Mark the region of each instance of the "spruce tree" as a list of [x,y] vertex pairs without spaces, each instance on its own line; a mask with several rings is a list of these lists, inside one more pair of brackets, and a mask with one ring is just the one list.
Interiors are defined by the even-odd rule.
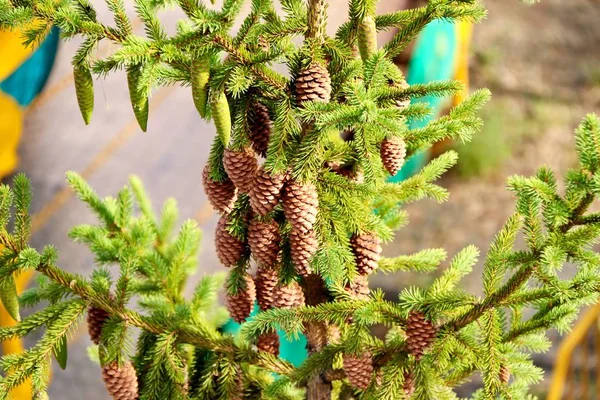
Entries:
[[[40,251],[29,246],[31,188],[25,175],[17,175],[11,187],[0,185],[0,299],[19,324],[0,329],[0,342],[42,331],[41,339],[25,353],[1,357],[0,399],[6,399],[10,390],[30,377],[37,398],[45,399],[52,359],[66,367],[69,335],[87,314],[88,329],[97,348],[107,392],[116,399],[456,399],[455,388],[480,373],[484,382],[473,399],[530,399],[529,387],[540,380],[543,372],[532,363],[531,353],[548,350],[547,329],[566,331],[582,306],[598,301],[600,257],[591,247],[600,237],[600,215],[586,211],[600,192],[600,119],[587,115],[574,137],[581,164],[566,175],[564,189],[559,193],[556,176],[544,167],[532,177],[512,176],[507,186],[516,196],[516,209],[494,240],[484,262],[481,298],[459,287],[479,258],[479,249],[469,245],[442,268],[447,252],[432,248],[410,255],[382,257],[380,247],[408,222],[402,204],[426,198],[444,201],[449,194],[434,182],[458,161],[455,152],[447,152],[401,183],[388,183],[406,158],[446,138],[467,141],[482,125],[476,111],[490,98],[486,90],[477,91],[447,114],[422,128],[409,129],[406,121],[421,118],[431,111],[424,103],[406,101],[430,95],[449,96],[462,89],[458,82],[436,82],[409,86],[393,61],[428,23],[436,19],[478,22],[486,13],[477,0],[431,0],[421,8],[375,15],[376,0],[350,0],[350,16],[333,37],[326,36],[327,0],[280,0],[280,13],[271,0],[254,0],[239,29],[232,29],[244,0],[225,0],[218,10],[199,0],[135,0],[135,11],[146,27],[144,37],[134,34],[122,0],[106,0],[115,18],[114,25],[98,21],[93,5],[86,0],[0,0],[0,28],[22,28],[26,43],[40,42],[51,25],[60,27],[63,37],[83,36],[83,41],[73,60],[77,99],[86,124],[92,119],[94,76],[125,68],[135,117],[144,131],[148,122],[148,97],[153,87],[172,84],[191,85],[191,96],[201,118],[212,118],[217,132],[202,180],[210,202],[221,215],[216,234],[216,250],[229,275],[206,276],[186,297],[186,280],[196,270],[200,233],[194,221],[185,221],[176,234],[177,208],[173,200],[166,203],[157,217],[140,181],[135,177],[114,197],[100,198],[78,174],[67,173],[68,184],[98,217],[98,224],[73,227],[70,237],[89,246],[98,264],[89,276],[74,275],[57,266],[57,251],[50,245]],[[382,290],[369,291],[368,278],[374,272],[432,271],[442,269],[430,286],[405,288],[396,301],[385,300]],[[278,356],[278,328],[291,337],[306,335],[309,356],[298,368]],[[186,14],[174,36],[168,36],[157,17],[160,9],[178,5]],[[38,272],[38,284],[17,297],[14,275],[30,270]],[[99,60],[93,51],[102,40],[120,45],[111,55]],[[243,324],[238,338],[219,329],[229,316]],[[398,31],[389,43],[378,45],[376,32],[397,27]],[[41,303],[45,307],[21,320],[19,307]],[[557,273],[566,262],[577,265],[577,272],[566,280]],[[225,285],[229,313],[217,305],[216,291]],[[390,327],[385,339],[374,336],[370,328],[378,323]],[[525,248],[514,248],[518,236],[525,238]],[[275,70],[275,63],[288,67],[285,75]],[[260,312],[249,318],[256,299]],[[250,265],[259,265],[252,277]]]

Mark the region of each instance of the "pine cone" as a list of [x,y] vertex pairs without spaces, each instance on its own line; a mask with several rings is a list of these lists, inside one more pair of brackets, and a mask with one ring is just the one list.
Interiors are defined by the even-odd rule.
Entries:
[[215,234],[215,245],[218,258],[222,264],[228,267],[235,266],[245,251],[245,244],[230,234],[227,229],[228,219],[223,215],[218,222]]
[[272,306],[276,308],[290,308],[302,306],[305,304],[305,300],[303,292],[301,288],[296,281],[288,285],[278,285],[275,289],[274,296],[274,300]]
[[329,102],[331,94],[331,81],[328,70],[323,65],[314,63],[307,68],[300,71],[295,83],[297,99],[298,104],[307,101],[312,101]]
[[350,164],[343,164],[339,162],[335,161],[327,161],[327,167],[337,174],[345,177],[349,180],[356,183],[364,183],[364,174],[359,170],[358,170],[356,165]]
[[105,386],[108,392],[114,400],[134,400],[138,399],[138,382],[135,369],[129,361],[120,368],[117,362],[113,362],[113,363],[106,365],[102,368],[102,375]]
[[253,279],[248,275],[245,276],[246,287],[239,290],[237,294],[233,295],[227,294],[227,308],[232,319],[237,322],[240,323],[244,322],[246,318],[250,315],[253,309],[256,296],[256,288]]
[[323,278],[317,274],[310,274],[304,278],[305,284],[305,297],[307,305],[315,306],[328,301],[328,291]]
[[355,258],[357,270],[362,275],[367,275],[373,272],[378,266],[379,259],[380,259],[382,250],[379,239],[375,234],[369,233],[361,233],[352,237],[350,241]]
[[503,384],[508,384],[510,380],[510,374],[511,376],[509,369],[508,369],[505,364],[501,365],[499,376],[500,380]]
[[307,340],[307,349],[309,354],[319,351],[327,344],[327,325],[323,322],[306,322],[304,325],[304,334]]
[[409,353],[413,355],[416,359],[420,359],[424,353],[430,346],[435,338],[437,333],[437,329],[430,321],[426,319],[423,313],[416,311],[411,311],[408,318],[406,330],[407,340],[407,345]]
[[343,358],[343,368],[351,385],[359,389],[366,389],[371,383],[373,371],[372,358],[370,353],[366,353],[360,356],[344,354]]
[[385,169],[389,172],[391,176],[395,176],[405,162],[406,152],[406,145],[403,139],[399,137],[391,137],[393,138],[384,139],[381,144],[380,153],[381,158]]
[[302,184],[295,181],[291,181],[286,184],[283,197],[283,207],[285,216],[292,226],[293,229],[299,232],[307,232],[312,231],[317,215],[319,202],[316,187],[311,183]]
[[[407,99],[397,99],[395,103],[397,107],[401,109],[405,108],[409,106],[411,102],[410,98],[405,98]],[[391,85],[395,88],[400,89],[406,89],[410,87],[410,86],[404,79],[403,81],[394,83]]]
[[251,111],[249,123],[250,132],[249,134],[252,146],[256,153],[264,157],[266,156],[270,136],[272,129],[272,122],[269,115],[269,111],[267,107],[260,103],[256,103]]
[[314,230],[311,230],[306,232],[302,232],[292,228],[290,236],[291,257],[296,270],[300,276],[305,277],[312,273],[312,270],[310,264],[311,259],[318,249],[318,242]]
[[266,310],[271,308],[275,297],[275,290],[279,279],[277,270],[271,268],[259,267],[257,270],[254,280],[256,286],[257,302],[261,310]]
[[100,308],[93,306],[89,306],[88,311],[87,317],[88,331],[89,335],[92,342],[97,345],[100,343],[102,328],[105,322],[109,318],[109,314],[104,310]]
[[273,220],[266,222],[262,222],[256,219],[255,219],[250,222],[248,230],[248,241],[252,255],[259,265],[266,266],[273,266],[277,261],[279,253],[281,237],[279,231],[279,225]]
[[273,330],[262,334],[258,337],[257,342],[257,346],[259,350],[270,353],[276,356],[280,355],[279,354],[279,345],[280,347],[279,336],[277,331]]
[[252,185],[258,166],[254,153],[251,148],[247,147],[240,151],[235,151],[227,148],[224,153],[224,157],[223,161],[225,170],[236,188],[241,192],[248,193]]
[[260,167],[257,172],[252,187],[249,192],[250,196],[250,203],[254,212],[261,216],[265,216],[274,209],[279,202],[281,196],[281,192],[285,179],[285,175],[271,174],[265,171],[263,167]]
[[367,276],[360,275],[348,285],[346,286],[345,290],[353,297],[358,300],[369,300],[370,291]]
[[404,374],[404,379],[403,390],[405,394],[406,398],[410,398],[413,394],[415,390],[415,386],[414,375],[410,372],[406,371]]
[[235,193],[236,189],[232,182],[228,179],[222,182],[213,181],[210,177],[210,169],[208,163],[203,170],[203,185],[209,201],[215,210],[223,214],[227,214],[231,211],[234,201]]

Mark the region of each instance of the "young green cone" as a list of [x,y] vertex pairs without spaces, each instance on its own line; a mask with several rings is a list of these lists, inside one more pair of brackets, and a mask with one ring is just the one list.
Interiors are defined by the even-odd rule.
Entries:
[[208,84],[210,73],[210,59],[206,56],[194,58],[192,61],[190,75],[193,101],[196,108],[202,118],[206,118],[207,114]]
[[86,125],[90,123],[93,112],[94,104],[94,98],[93,79],[89,68],[83,65],[76,65],[73,72],[75,91],[78,104],[81,114]]

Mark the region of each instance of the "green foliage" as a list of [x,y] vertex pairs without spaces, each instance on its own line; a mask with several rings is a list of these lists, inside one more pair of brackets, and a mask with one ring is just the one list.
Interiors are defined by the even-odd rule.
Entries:
[[[19,319],[19,308],[43,303],[46,307],[22,319],[17,325],[0,329],[0,341],[38,333],[42,338],[25,353],[1,357],[0,400],[13,388],[30,377],[37,397],[45,396],[53,353],[60,367],[67,365],[68,338],[90,306],[107,312],[99,347],[89,350],[102,366],[134,360],[141,399],[293,399],[312,398],[403,399],[409,379],[416,385],[412,399],[456,399],[453,389],[477,373],[483,377],[483,387],[473,395],[475,399],[526,398],[530,386],[541,379],[540,370],[533,365],[529,353],[548,350],[547,329],[568,330],[580,307],[598,301],[600,257],[592,248],[600,235],[600,214],[586,212],[600,191],[600,119],[590,114],[577,130],[575,141],[581,164],[566,175],[563,193],[550,169],[542,168],[532,177],[512,176],[507,184],[516,197],[516,209],[493,242],[484,261],[482,298],[462,290],[460,283],[480,257],[478,248],[468,246],[453,257],[428,288],[407,287],[394,302],[385,299],[380,289],[358,298],[350,293],[360,271],[350,238],[366,232],[388,242],[408,221],[402,205],[427,197],[442,203],[449,193],[434,182],[458,161],[452,150],[429,162],[420,172],[400,183],[390,183],[380,154],[383,139],[402,138],[409,156],[447,138],[467,142],[483,123],[477,114],[490,97],[488,90],[479,90],[442,117],[419,129],[409,129],[407,121],[425,117],[430,111],[422,102],[398,108],[398,101],[426,96],[448,96],[462,90],[458,82],[434,82],[402,88],[403,76],[392,61],[431,20],[479,21],[486,13],[477,0],[430,0],[424,7],[375,16],[375,0],[351,0],[349,20],[332,38],[325,35],[326,5],[323,0],[282,0],[279,14],[270,0],[254,0],[238,31],[231,29],[243,6],[242,0],[225,0],[220,8],[206,6],[203,1],[177,1],[186,16],[171,37],[161,25],[157,13],[171,3],[158,0],[135,0],[135,10],[145,28],[145,38],[134,34],[122,0],[106,0],[115,26],[98,21],[93,6],[85,0],[0,1],[0,28],[23,28],[26,43],[38,42],[52,23],[62,29],[64,37],[84,36],[74,59],[79,103],[86,122],[91,114],[91,73],[102,75],[125,68],[134,113],[142,130],[146,130],[149,94],[156,85],[189,84],[200,116],[213,119],[217,132],[209,157],[210,178],[220,183],[228,179],[222,163],[225,148],[239,149],[250,144],[250,119],[254,103],[265,105],[273,122],[264,169],[316,187],[319,206],[313,229],[319,245],[309,265],[323,283],[323,301],[316,301],[308,279],[297,274],[291,255],[290,223],[278,205],[268,216],[279,224],[281,236],[280,285],[297,281],[307,295],[307,306],[264,310],[245,323],[237,337],[219,331],[229,315],[217,305],[217,289],[225,284],[229,295],[248,290],[245,279],[251,258],[244,253],[228,276],[204,276],[191,291],[186,290],[189,276],[196,271],[200,233],[194,220],[179,225],[176,200],[168,199],[157,216],[140,180],[134,177],[115,197],[101,198],[80,175],[67,173],[68,185],[95,214],[99,223],[73,227],[70,238],[89,247],[98,266],[87,276],[74,275],[57,267],[57,250],[47,246],[41,253],[28,245],[31,232],[29,180],[19,174],[12,187],[0,186],[0,300],[15,319]],[[309,358],[299,367],[254,346],[260,334],[282,328],[288,337],[309,336]],[[294,80],[304,68],[315,64],[326,66],[332,82],[330,101],[298,103]],[[413,254],[381,258],[378,268],[386,274],[407,271],[433,272],[448,257],[444,249],[427,249]],[[343,368],[345,356],[370,354],[373,378],[365,389],[353,388]],[[228,217],[228,232],[238,240],[247,240],[250,196],[240,192]],[[426,318],[435,332],[422,357],[411,349],[411,316]],[[39,272],[38,285],[17,296],[13,277],[30,269]],[[105,39],[120,44],[108,57],[96,59],[95,46]],[[376,30],[399,28],[392,41],[379,48],[374,41]],[[565,279],[558,273],[566,262],[578,266],[574,276]],[[371,334],[375,324],[391,328],[384,339]],[[324,329],[331,333],[321,344],[309,335]],[[344,165],[354,176],[339,175],[331,165]],[[517,251],[514,242],[523,235],[525,246]],[[511,373],[510,385],[500,377],[505,370]],[[276,63],[288,68],[284,75],[272,67]],[[362,57],[354,56],[353,47],[358,45]]]

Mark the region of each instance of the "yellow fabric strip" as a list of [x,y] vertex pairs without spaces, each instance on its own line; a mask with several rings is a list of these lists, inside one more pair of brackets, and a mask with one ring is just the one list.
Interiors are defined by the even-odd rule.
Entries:
[[0,81],[2,81],[14,72],[23,62],[29,58],[35,49],[33,47],[25,48],[22,44],[23,40],[20,31],[10,31],[0,30],[0,61]]
[[0,92],[0,138],[2,138],[0,149],[0,178],[1,178],[14,171],[18,163],[17,148],[21,134],[23,119],[23,111],[16,101],[11,97],[4,93]]
[[457,80],[464,84],[464,90],[454,97],[453,105],[459,105],[468,95],[469,89],[469,49],[472,36],[473,26],[471,23],[462,21],[455,24],[458,40],[457,56],[455,78]]

